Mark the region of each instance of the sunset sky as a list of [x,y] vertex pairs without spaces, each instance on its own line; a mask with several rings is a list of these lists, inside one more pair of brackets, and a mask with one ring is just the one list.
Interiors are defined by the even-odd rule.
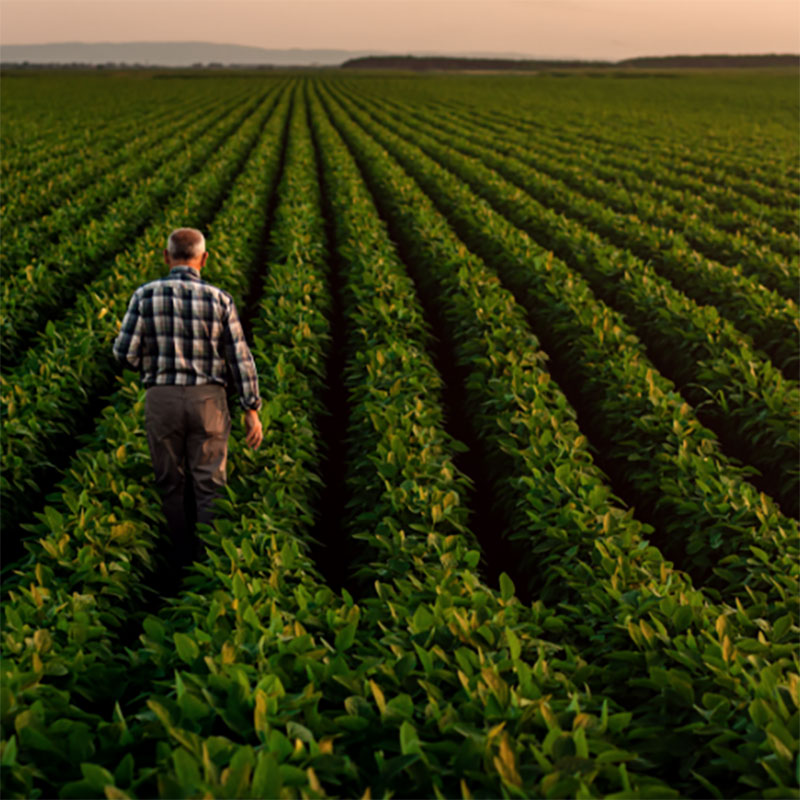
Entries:
[[795,0],[368,0],[162,0],[0,0],[0,44],[27,44],[60,42],[201,41],[275,48],[328,48],[398,52],[501,52],[535,56],[619,59],[638,55],[800,52],[800,4]]

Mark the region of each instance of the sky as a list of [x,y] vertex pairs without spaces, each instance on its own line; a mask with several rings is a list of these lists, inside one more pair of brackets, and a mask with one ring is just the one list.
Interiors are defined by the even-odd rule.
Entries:
[[795,0],[296,0],[27,0],[0,0],[0,45],[69,42],[200,41],[274,48],[327,48],[405,53],[416,52],[490,52],[545,57],[617,59],[646,55],[724,53],[800,53],[800,4]]

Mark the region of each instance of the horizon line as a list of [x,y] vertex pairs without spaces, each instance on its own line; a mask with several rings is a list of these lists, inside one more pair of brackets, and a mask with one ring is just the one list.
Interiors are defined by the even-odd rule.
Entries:
[[[358,47],[302,46],[280,47],[219,42],[199,39],[183,40],[165,40],[88,41],[84,40],[14,43],[4,43],[0,41],[0,47],[38,47],[74,45],[208,45],[256,50],[290,52],[297,51],[324,51],[348,53],[357,52],[365,52],[382,56],[417,56],[423,53],[425,57],[439,56],[444,57],[467,57],[462,54],[467,50],[453,51],[422,49],[396,50],[392,51]],[[790,56],[800,58],[800,52],[759,51],[681,52],[648,53],[644,55],[627,56],[623,58],[614,58],[598,56],[591,57],[568,55],[529,55],[510,51],[502,56],[496,55],[499,51],[495,50],[469,50],[473,55],[468,57],[478,58],[482,52],[493,59],[502,58],[522,60],[547,60],[608,61],[612,63],[639,58],[674,57],[765,56]]]

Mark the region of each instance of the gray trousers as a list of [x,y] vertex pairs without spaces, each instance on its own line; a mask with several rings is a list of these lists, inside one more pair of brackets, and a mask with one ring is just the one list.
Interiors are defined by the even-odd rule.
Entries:
[[198,555],[198,542],[194,533],[195,523],[211,523],[213,516],[213,503],[226,481],[227,446],[231,423],[224,387],[216,383],[193,386],[151,386],[146,390],[145,411],[145,426],[155,474],[155,481],[162,498],[162,505],[171,542],[171,551],[166,554],[171,567],[178,568],[191,562]]

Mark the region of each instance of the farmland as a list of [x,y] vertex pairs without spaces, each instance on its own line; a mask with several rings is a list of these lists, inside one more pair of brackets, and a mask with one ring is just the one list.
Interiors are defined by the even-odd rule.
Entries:
[[[10,74],[3,78],[0,355],[2,366],[2,654],[0,758],[3,797],[251,797],[796,797],[800,719],[798,273],[800,212],[796,75],[733,72],[415,77],[366,74]],[[185,224],[204,230],[210,255],[203,277],[234,296],[258,367],[265,441],[249,451],[237,418],[230,443],[229,484],[214,526],[201,529],[205,554],[179,580],[164,569],[162,518],[143,427],[144,392],[136,375],[115,365],[110,348],[134,288],[164,273],[162,254],[168,232]]]

